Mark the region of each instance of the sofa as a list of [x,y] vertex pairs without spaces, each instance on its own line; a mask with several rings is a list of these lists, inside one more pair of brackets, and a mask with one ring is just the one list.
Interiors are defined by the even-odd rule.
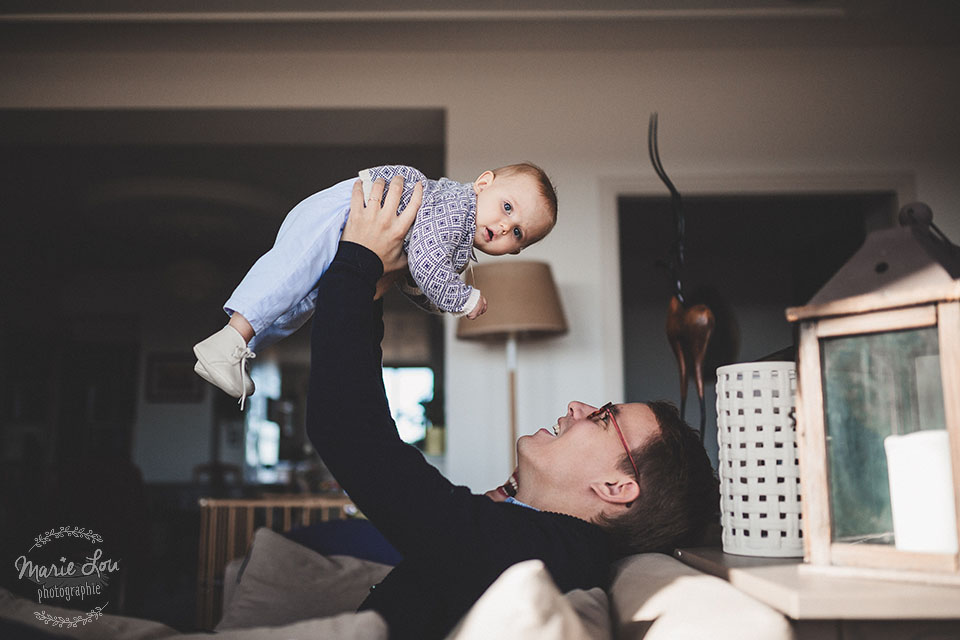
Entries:
[[[507,569],[488,589],[449,635],[447,640],[473,640],[483,638],[563,640],[601,639],[654,640],[696,638],[786,640],[794,637],[790,622],[777,611],[747,596],[723,580],[699,572],[664,554],[638,554],[620,560],[611,567],[612,579],[607,592],[598,588],[560,594],[541,562],[532,559]],[[324,555],[267,528],[257,530],[247,557],[232,561],[226,568],[223,615],[214,632],[226,640],[333,638],[351,640],[386,638],[386,623],[374,612],[353,613],[372,585],[380,581],[392,568],[389,564],[347,555]],[[7,634],[17,629],[56,637],[137,640],[211,638],[211,633],[182,633],[161,623],[108,614],[77,628],[57,628],[36,618],[37,604],[0,589],[0,630]],[[71,618],[77,611],[43,606],[49,615]]]

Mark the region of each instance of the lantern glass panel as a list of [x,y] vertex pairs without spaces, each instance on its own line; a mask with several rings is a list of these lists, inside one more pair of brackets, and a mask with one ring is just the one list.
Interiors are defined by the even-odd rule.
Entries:
[[821,355],[832,530],[832,540],[839,542],[893,545],[894,540],[884,440],[888,435],[913,433],[922,429],[945,429],[944,402],[940,372],[938,331],[933,327],[821,339]]

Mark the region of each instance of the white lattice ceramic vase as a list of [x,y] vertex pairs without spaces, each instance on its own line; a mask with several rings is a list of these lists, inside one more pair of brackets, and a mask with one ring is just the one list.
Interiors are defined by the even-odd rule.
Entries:
[[794,557],[803,555],[799,468],[795,416],[796,370],[794,362],[756,362],[724,366],[717,369],[717,415],[721,496],[721,517],[723,550],[730,554],[776,557]]

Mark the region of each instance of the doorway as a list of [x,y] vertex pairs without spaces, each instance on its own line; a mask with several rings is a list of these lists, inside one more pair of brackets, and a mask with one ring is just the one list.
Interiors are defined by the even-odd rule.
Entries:
[[[681,280],[688,304],[708,303],[718,321],[705,361],[706,449],[716,465],[715,369],[720,365],[759,359],[794,346],[793,329],[784,316],[785,307],[805,304],[858,248],[869,231],[891,225],[896,213],[897,195],[892,190],[861,193],[693,196],[684,198],[685,236],[685,263]],[[675,232],[669,197],[622,197],[618,199],[625,392],[629,400],[668,399],[680,406],[678,366],[665,336],[667,304],[674,291],[672,275],[666,267]],[[691,375],[685,417],[694,429],[699,427],[698,399]]]

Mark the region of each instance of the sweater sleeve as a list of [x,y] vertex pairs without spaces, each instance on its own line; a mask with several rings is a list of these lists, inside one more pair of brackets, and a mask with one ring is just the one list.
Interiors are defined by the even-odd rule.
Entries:
[[[408,275],[398,283],[398,287],[403,294],[416,305],[422,309],[430,313],[444,313],[434,303],[418,286],[412,275]],[[480,290],[474,287],[470,287],[471,291],[461,311],[450,313],[455,317],[460,317],[468,314],[476,307],[479,302],[480,296]]]
[[464,488],[456,488],[422,457],[420,452],[400,439],[390,413],[382,379],[380,342],[383,335],[382,304],[373,301],[376,283],[383,271],[379,258],[363,246],[342,241],[335,259],[319,282],[311,345],[311,367],[307,411],[307,431],[316,449],[338,482],[358,507],[401,553],[407,554],[443,532],[443,507],[454,493],[469,492]]

